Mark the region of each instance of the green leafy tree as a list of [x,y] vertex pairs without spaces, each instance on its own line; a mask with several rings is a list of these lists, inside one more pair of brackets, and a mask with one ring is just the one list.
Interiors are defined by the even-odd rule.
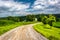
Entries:
[[42,14],[39,14],[38,17],[38,21],[42,22],[44,16],[43,12]]
[[7,19],[12,21],[19,22],[20,20],[20,18],[18,17],[14,17],[10,16],[8,17],[7,18]]
[[34,21],[35,19],[35,15],[27,15],[26,18],[27,21]]
[[47,16],[45,16],[42,18],[42,22],[45,24],[47,24],[47,18],[48,20]]
[[45,24],[50,24],[48,25],[52,26],[52,23],[55,22],[56,22],[56,17],[50,14],[51,15],[45,16],[44,15],[41,19],[41,21]]
[[56,17],[52,15],[49,15],[48,21],[49,21],[48,23],[51,27],[52,25],[53,24],[51,23],[56,22]]

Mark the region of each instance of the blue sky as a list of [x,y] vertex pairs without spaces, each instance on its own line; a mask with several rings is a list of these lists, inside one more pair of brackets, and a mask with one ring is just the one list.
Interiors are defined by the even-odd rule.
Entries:
[[0,0],[0,17],[7,16],[12,16],[10,15],[15,16],[19,16],[24,15],[33,14],[44,13],[48,13],[46,14],[51,13],[56,13],[54,14],[60,13],[60,0]]

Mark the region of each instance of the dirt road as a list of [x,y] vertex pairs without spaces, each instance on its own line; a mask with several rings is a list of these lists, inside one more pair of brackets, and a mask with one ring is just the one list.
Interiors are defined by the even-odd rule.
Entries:
[[48,40],[40,34],[35,31],[32,26],[34,25],[32,24],[28,25],[21,26],[11,30],[12,31],[9,31],[1,36],[0,35],[0,40]]

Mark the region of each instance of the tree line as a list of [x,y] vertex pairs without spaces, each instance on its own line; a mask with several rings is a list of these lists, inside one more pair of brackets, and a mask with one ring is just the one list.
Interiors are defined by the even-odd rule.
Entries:
[[0,21],[1,19],[5,20],[3,19],[8,20],[10,20],[15,22],[19,22],[26,21],[24,22],[33,21],[37,21],[45,23],[43,24],[48,24],[52,26],[52,22],[56,22],[57,20],[60,21],[60,18],[56,18],[56,16],[51,14],[47,15],[43,14],[38,14],[40,15],[30,15],[22,16],[14,17],[12,16],[1,18],[0,17]]

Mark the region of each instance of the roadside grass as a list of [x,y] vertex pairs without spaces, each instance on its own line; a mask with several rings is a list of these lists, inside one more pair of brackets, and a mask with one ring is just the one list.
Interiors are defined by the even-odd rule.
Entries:
[[6,25],[1,25],[0,28],[0,35],[1,35],[10,30],[19,26],[24,25],[36,23],[37,22],[18,22],[10,23],[11,22],[4,24]]
[[33,28],[38,32],[47,38],[47,39],[52,40],[60,40],[60,28],[53,27],[48,25],[49,24],[44,25],[41,21],[41,23],[34,25],[34,27]]
[[59,28],[60,28],[60,22],[54,22],[53,25],[54,27]]

